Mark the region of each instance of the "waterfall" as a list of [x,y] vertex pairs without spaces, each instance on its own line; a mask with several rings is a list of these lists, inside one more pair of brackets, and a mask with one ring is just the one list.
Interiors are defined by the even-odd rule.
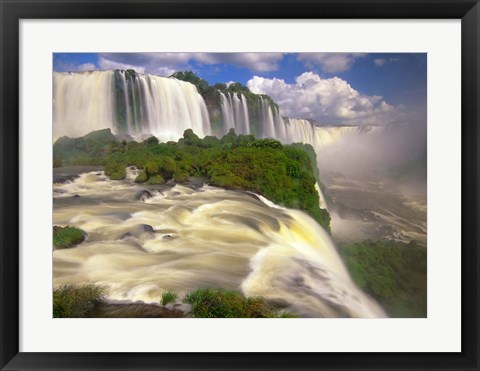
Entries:
[[222,128],[225,135],[232,127],[237,134],[250,134],[250,128],[248,108],[247,100],[243,94],[228,92],[224,93],[220,92],[223,123]]
[[[53,130],[54,139],[64,135],[75,137],[84,135],[94,130],[109,128],[115,133],[128,134],[140,140],[149,135],[156,135],[161,141],[178,140],[186,129],[191,129],[199,136],[211,135],[213,131],[205,101],[193,84],[172,78],[137,73],[132,70],[116,70],[114,71],[99,71],[53,74]],[[362,133],[369,130],[352,126],[328,127],[319,127],[305,119],[282,118],[278,108],[263,96],[258,96],[258,107],[250,107],[245,94],[229,92],[219,92],[222,119],[220,133],[223,135],[233,128],[237,134],[250,134],[253,128],[256,135],[263,138],[275,138],[286,144],[296,142],[309,143],[317,150],[353,133]]]
[[114,71],[91,71],[93,72],[73,73],[53,73],[53,135],[54,139],[67,135],[73,137],[77,137],[102,128],[108,128],[115,130],[116,124],[114,102]]
[[140,138],[150,135],[156,135],[161,141],[178,140],[186,129],[191,129],[201,137],[212,133],[206,104],[194,85],[177,79],[136,73],[132,71],[115,70],[117,71],[99,71],[79,73],[53,73],[53,117],[54,139],[64,135],[75,137],[84,135],[94,130],[109,128],[115,133],[125,133]]
[[269,103],[261,96],[261,115],[262,131],[261,136],[265,138],[275,138],[275,129],[273,115],[271,107]]
[[[305,317],[382,317],[386,315],[379,305],[360,290],[352,281],[329,235],[317,222],[304,212],[280,207],[259,196],[207,186],[198,189],[177,185],[166,185],[150,190],[152,198],[139,199],[138,194],[145,191],[145,186],[133,183],[138,171],[127,168],[127,180],[111,181],[100,171],[80,174],[74,181],[53,185],[53,220],[55,225],[72,225],[86,231],[90,238],[73,249],[58,249],[53,252],[53,286],[89,282],[98,282],[109,287],[107,299],[118,301],[157,303],[166,290],[174,290],[181,295],[199,287],[219,287],[240,291],[249,296],[261,296],[285,304],[287,308]],[[83,202],[79,203],[75,195],[80,196]]]

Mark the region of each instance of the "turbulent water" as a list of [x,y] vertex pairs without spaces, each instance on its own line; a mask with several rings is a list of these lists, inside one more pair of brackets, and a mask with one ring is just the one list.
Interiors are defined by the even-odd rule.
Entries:
[[108,298],[113,301],[129,301],[158,302],[164,290],[174,290],[181,294],[198,287],[216,287],[241,290],[245,295],[261,295],[303,316],[312,317],[382,317],[386,315],[379,306],[356,287],[349,276],[328,234],[308,215],[300,211],[281,208],[256,195],[204,186],[194,188],[180,185],[149,186],[134,184],[136,170],[129,169],[126,181],[109,181],[102,171],[83,173],[77,179],[54,184],[54,225],[75,225],[88,233],[87,240],[75,248],[53,251],[54,285],[84,282],[94,282],[108,285],[110,289]]
[[417,192],[396,188],[397,184],[387,180],[373,177],[368,179],[362,178],[348,178],[337,174],[325,173],[322,179],[327,187],[327,194],[331,201],[329,211],[332,218],[331,226],[333,238],[340,243],[353,243],[368,240],[380,240],[384,239],[407,243],[413,240],[423,246],[427,246],[427,202],[426,195],[422,192]]

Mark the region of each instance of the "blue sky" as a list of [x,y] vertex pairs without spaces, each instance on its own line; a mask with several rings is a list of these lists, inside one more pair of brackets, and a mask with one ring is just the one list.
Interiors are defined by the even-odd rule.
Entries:
[[[270,94],[284,110],[285,114],[334,122],[347,122],[354,119],[371,123],[387,120],[387,116],[395,120],[405,119],[405,115],[414,112],[422,118],[426,118],[427,80],[427,55],[418,53],[247,53],[56,53],[53,57],[53,69],[58,72],[133,68],[139,72],[167,76],[176,71],[191,70],[210,83],[236,81],[249,86],[253,92]],[[324,106],[322,112],[314,104]]]

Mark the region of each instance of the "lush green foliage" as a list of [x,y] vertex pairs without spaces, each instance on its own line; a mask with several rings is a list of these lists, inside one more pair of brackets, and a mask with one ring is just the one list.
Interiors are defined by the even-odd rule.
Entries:
[[162,294],[161,303],[161,305],[165,306],[166,305],[170,303],[174,303],[177,298],[177,293],[176,293],[172,291],[167,291]]
[[85,232],[78,228],[74,227],[66,226],[68,227],[53,226],[53,243],[54,247],[58,249],[69,248],[77,245],[84,241],[86,234]]
[[[105,172],[112,179],[124,179],[126,166],[135,166],[143,170],[135,181],[141,183],[159,184],[172,179],[178,182],[187,182],[190,176],[204,177],[212,185],[234,190],[248,190],[262,195],[277,204],[306,211],[325,228],[329,229],[330,218],[327,211],[319,208],[319,196],[315,188],[316,178],[318,174],[315,152],[311,146],[302,144],[284,145],[273,139],[257,139],[251,135],[236,135],[233,129],[221,139],[210,136],[201,139],[189,128],[178,142],[158,143],[157,139],[153,137],[139,143],[131,141],[123,145],[109,146],[109,151],[99,154],[96,161],[105,164]],[[76,157],[66,156],[72,164],[76,163]],[[78,154],[81,158],[91,156],[90,152]]]
[[165,179],[160,175],[157,174],[152,176],[148,179],[148,183],[152,185],[160,185],[165,183]]
[[105,286],[93,284],[84,284],[80,285],[67,285],[54,289],[53,294],[53,318],[78,318],[85,317],[88,312],[92,309],[93,305],[101,299],[108,292]]
[[55,167],[62,165],[101,165],[103,157],[108,154],[121,149],[122,145],[111,132],[110,129],[105,129],[94,131],[80,138],[70,138],[65,136],[58,139],[55,143],[53,149],[53,158]]
[[287,312],[278,312],[271,306],[267,302],[263,297],[244,297],[240,292],[231,290],[222,290],[210,288],[202,288],[189,293],[185,296],[184,301],[192,306],[192,312],[194,317],[201,318],[287,318],[296,317],[292,314]]
[[110,160],[106,162],[104,171],[107,176],[112,180],[120,180],[125,179],[126,173],[126,166],[125,162],[123,162],[120,156],[113,156],[113,157],[109,159]]
[[389,241],[365,241],[361,243],[341,247],[340,251],[354,280],[357,284],[381,303],[392,317],[426,317],[427,311],[427,250],[423,247],[418,247],[415,243],[405,244]]
[[179,71],[174,73],[169,77],[173,77],[179,80],[186,81],[191,83],[196,86],[199,92],[202,93],[207,89],[209,85],[207,81],[201,78],[196,75],[191,71]]
[[146,171],[144,170],[142,170],[137,176],[135,180],[136,183],[143,183],[147,181],[148,179],[148,175]]

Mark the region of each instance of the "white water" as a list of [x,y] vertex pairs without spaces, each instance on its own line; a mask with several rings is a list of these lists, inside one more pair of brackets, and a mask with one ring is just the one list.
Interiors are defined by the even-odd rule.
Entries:
[[[181,294],[198,287],[214,287],[241,290],[247,295],[260,295],[285,305],[287,309],[308,317],[384,317],[385,313],[379,306],[356,287],[349,276],[328,234],[311,218],[301,211],[282,208],[260,197],[256,198],[244,192],[235,192],[207,186],[195,190],[181,185],[156,187],[134,184],[133,179],[137,173],[129,168],[127,179],[123,181],[109,181],[102,172],[85,173],[73,182],[54,185],[54,225],[75,225],[88,233],[87,240],[75,248],[55,250],[53,254],[54,286],[70,283],[93,282],[109,285],[109,300],[158,302],[164,290],[174,290]],[[147,189],[154,197],[140,199],[139,192]]]
[[[64,135],[75,137],[84,135],[94,130],[109,128],[115,133],[125,133],[139,139],[152,134],[158,137],[161,141],[178,140],[186,129],[191,129],[201,137],[213,134],[206,104],[194,85],[177,79],[137,73],[133,77],[128,75],[126,71],[116,71],[99,71],[53,74],[53,115],[54,139]],[[282,118],[279,112],[260,96],[260,115],[259,136],[265,138],[276,138],[284,143],[302,142],[310,144],[317,150],[353,133],[362,133],[369,129],[354,127],[319,127],[306,120]],[[233,127],[237,134],[251,134],[249,111],[246,97],[242,94],[234,93],[220,93],[222,118],[222,134],[226,134]]]
[[220,92],[223,126],[223,130],[222,134],[226,134],[232,127],[237,134],[243,134],[247,135],[250,134],[249,117],[247,101],[243,94],[230,93],[230,92],[225,93]]
[[53,134],[54,140],[65,135],[72,137],[82,136],[92,131],[105,128],[115,129],[114,91],[114,71],[92,71],[94,72],[74,73],[53,73]]
[[[151,75],[137,74],[134,79],[128,77],[125,71],[95,71],[79,73],[54,73],[53,82],[54,99],[53,112],[54,139],[64,135],[75,137],[84,135],[94,130],[109,128],[115,133],[123,132],[138,137],[152,134],[158,137],[161,141],[178,140],[186,129],[192,129],[198,135],[202,137],[211,133],[208,112],[204,101],[193,84],[175,79]],[[116,113],[119,107],[123,107],[124,123],[118,123]],[[115,95],[115,73],[120,80],[119,94]],[[122,100],[116,103],[115,99]]]

